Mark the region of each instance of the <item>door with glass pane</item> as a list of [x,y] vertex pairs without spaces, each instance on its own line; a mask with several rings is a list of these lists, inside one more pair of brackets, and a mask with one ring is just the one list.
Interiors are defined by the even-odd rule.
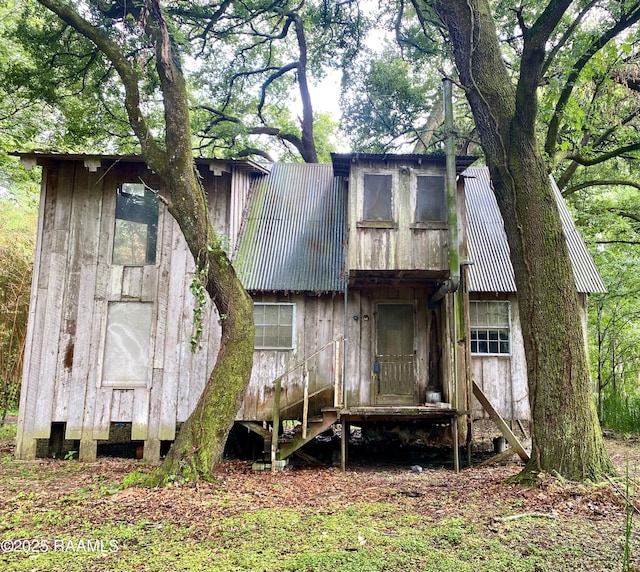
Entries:
[[408,304],[379,303],[377,307],[377,319],[376,352],[374,365],[375,393],[375,404],[411,405],[417,403],[417,393],[414,336],[414,305]]

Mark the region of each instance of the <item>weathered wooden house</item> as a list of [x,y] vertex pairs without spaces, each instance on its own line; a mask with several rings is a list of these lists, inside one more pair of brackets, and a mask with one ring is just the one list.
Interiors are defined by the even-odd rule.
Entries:
[[[460,157],[446,185],[445,156],[340,154],[328,165],[290,164],[263,165],[250,161],[198,160],[198,165],[216,230],[225,237],[245,287],[254,298],[256,334],[253,376],[236,421],[273,443],[273,458],[283,458],[336,422],[374,428],[403,423],[424,427],[427,433],[456,447],[469,419],[484,413],[472,393],[488,400],[506,419],[527,419],[526,376],[508,248],[485,168],[471,168],[473,158]],[[140,443],[146,459],[155,461],[194,407],[216,359],[220,331],[215,310],[207,309],[203,340],[195,354],[191,350],[193,298],[189,287],[195,269],[181,232],[158,198],[163,192],[159,181],[138,157],[23,154],[22,161],[43,166],[39,225],[16,452],[19,458],[34,458],[41,444],[51,446],[65,439],[77,442],[82,460],[95,458],[98,445],[112,438],[115,427],[126,426],[129,440]],[[579,291],[584,294],[604,288],[563,202],[559,200]],[[295,440],[280,444],[275,437],[281,420],[301,421]]]

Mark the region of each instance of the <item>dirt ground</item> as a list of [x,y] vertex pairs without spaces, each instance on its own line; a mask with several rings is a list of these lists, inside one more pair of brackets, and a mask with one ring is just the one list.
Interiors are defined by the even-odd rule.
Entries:
[[[355,463],[344,473],[335,467],[312,465],[299,460],[281,473],[253,472],[249,461],[227,460],[216,468],[213,482],[190,486],[186,485],[157,489],[122,488],[121,484],[126,475],[136,469],[144,471],[150,469],[139,461],[113,458],[100,458],[94,464],[41,458],[31,462],[7,462],[7,453],[12,453],[13,441],[0,441],[0,456],[5,459],[0,465],[0,513],[5,514],[18,507],[20,498],[29,498],[31,513],[61,505],[73,498],[73,513],[64,526],[72,530],[76,523],[91,523],[97,527],[112,521],[168,523],[178,526],[188,523],[194,535],[207,534],[212,520],[256,509],[315,507],[326,505],[352,506],[361,502],[411,503],[411,509],[438,519],[463,515],[466,520],[497,534],[505,518],[505,511],[515,517],[532,515],[544,518],[583,518],[597,522],[601,531],[618,530],[625,515],[624,480],[596,486],[564,482],[548,476],[537,489],[504,483],[506,478],[517,473],[522,466],[514,461],[497,466],[463,469],[458,475],[449,468],[425,468],[419,471],[409,465]],[[630,438],[607,438],[607,449],[622,475],[628,468],[631,481],[640,484],[640,437]],[[635,565],[640,567],[640,529],[640,503],[635,493],[636,516],[632,538]],[[51,523],[50,535],[60,534],[59,524]],[[600,550],[602,539],[593,539],[593,551]],[[552,538],[537,538],[542,545],[555,542]],[[40,525],[41,532],[47,535],[46,523]],[[201,532],[194,523],[203,523]],[[494,511],[486,507],[504,507]]]

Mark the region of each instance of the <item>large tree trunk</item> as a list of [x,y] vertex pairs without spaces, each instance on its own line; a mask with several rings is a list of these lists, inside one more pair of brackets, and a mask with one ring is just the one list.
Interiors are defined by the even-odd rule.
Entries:
[[120,47],[102,30],[80,16],[77,11],[61,0],[38,0],[69,25],[92,41],[111,62],[119,75],[125,90],[125,105],[131,126],[139,141],[146,164],[161,177],[168,208],[178,224],[194,257],[198,274],[204,277],[205,287],[221,318],[222,326],[222,340],[215,368],[193,412],[184,424],[168,456],[146,482],[151,485],[164,483],[170,478],[208,479],[214,464],[221,459],[227,437],[245,393],[252,369],[254,331],[252,302],[244,290],[210,223],[205,194],[196,176],[192,151],[187,88],[158,0],[144,0],[139,22],[155,47],[156,64],[163,96],[165,124],[164,146],[157,144],[145,122],[140,103],[139,80],[134,67]]
[[[533,422],[531,460],[522,474],[545,471],[575,480],[598,479],[614,471],[605,450],[591,391],[584,336],[580,316],[581,310],[566,242],[547,171],[538,149],[535,132],[537,74],[544,54],[544,42],[534,45],[535,37],[531,39],[523,56],[522,68],[526,74],[515,89],[503,63],[494,23],[487,0],[435,0],[435,8],[448,30],[452,42],[456,66],[474,116],[497,199],[504,221],[514,270],[527,365],[529,396]],[[553,19],[557,14],[545,13],[547,27],[554,27]],[[555,9],[561,14],[566,7],[561,1]],[[530,32],[532,36],[539,30],[532,28]]]
[[183,476],[190,479],[209,478],[214,464],[221,460],[226,439],[245,393],[252,367],[254,338],[253,305],[240,282],[210,223],[205,195],[195,173],[192,153],[187,90],[184,77],[173,52],[170,36],[158,0],[145,0],[148,13],[147,30],[156,47],[156,64],[164,97],[166,166],[161,174],[170,192],[169,210],[179,224],[196,264],[197,272],[204,277],[206,290],[216,306],[222,322],[222,338],[215,368],[194,410],[184,424],[170,452],[150,480],[150,484],[164,483],[169,476]]

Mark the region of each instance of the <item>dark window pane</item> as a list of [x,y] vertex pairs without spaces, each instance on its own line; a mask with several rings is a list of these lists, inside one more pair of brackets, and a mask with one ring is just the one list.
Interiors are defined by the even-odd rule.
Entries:
[[441,176],[417,176],[416,210],[415,217],[417,222],[435,221],[446,222],[447,216],[445,189],[445,179]]
[[116,215],[113,256],[113,264],[139,266],[156,263],[158,216],[158,205],[157,194],[142,184],[134,183],[124,183],[118,188],[116,202]]
[[392,220],[391,197],[392,179],[391,175],[380,175],[364,174],[364,206],[363,219],[372,221],[379,220],[389,221]]

